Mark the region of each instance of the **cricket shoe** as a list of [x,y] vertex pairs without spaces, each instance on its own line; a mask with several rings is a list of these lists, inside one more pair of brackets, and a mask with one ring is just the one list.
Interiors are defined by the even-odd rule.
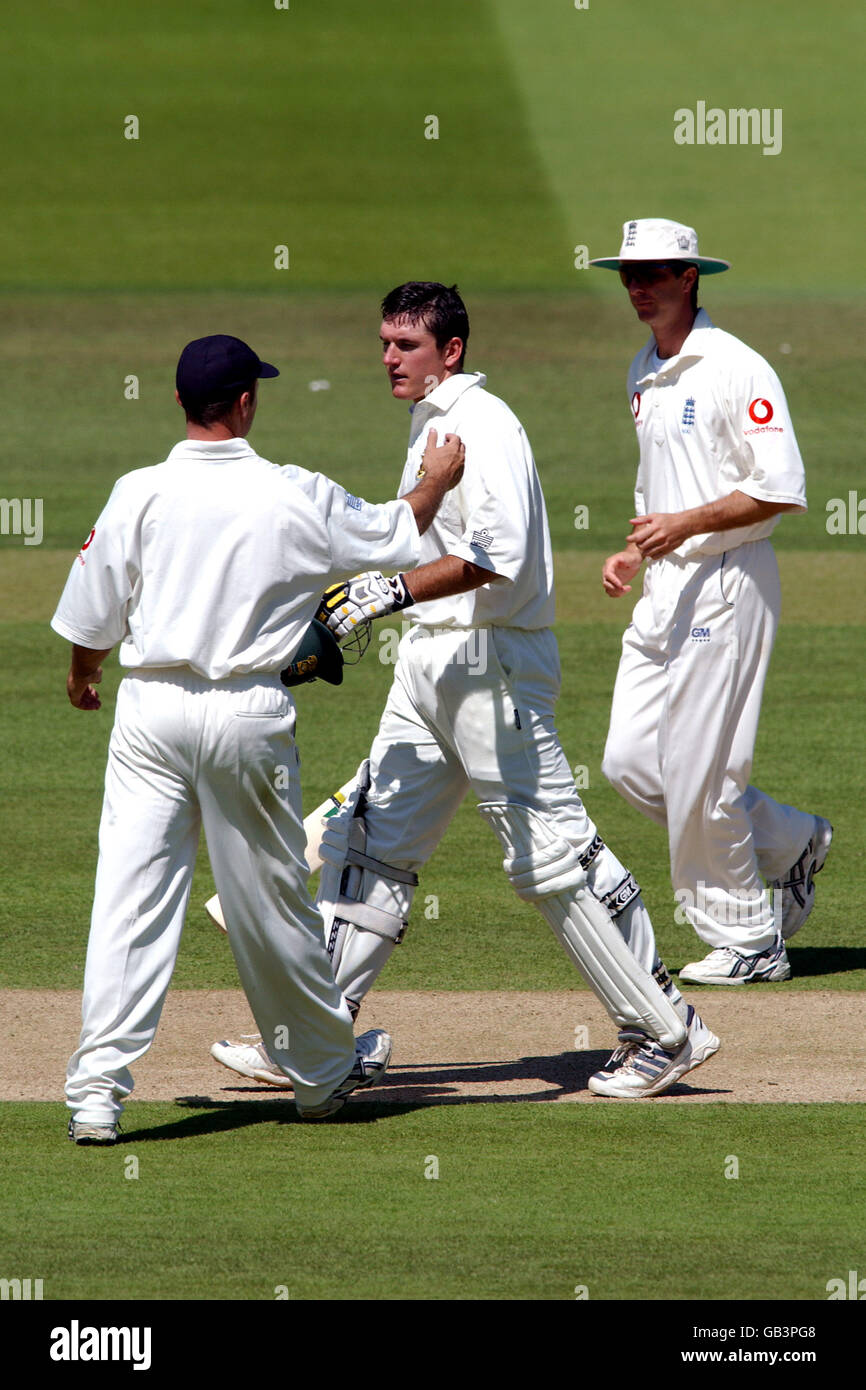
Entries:
[[214,1044],[210,1050],[215,1060],[225,1067],[232,1070],[240,1075],[267,1085],[283,1089],[293,1089],[292,1079],[276,1065],[267,1052],[260,1035],[250,1035],[250,1040],[246,1042],[234,1042],[223,1040]]
[[626,1099],[648,1098],[662,1094],[675,1084],[683,1075],[701,1065],[719,1050],[720,1041],[706,1026],[690,1004],[687,1010],[687,1037],[679,1049],[668,1050],[639,1030],[626,1030],[620,1034],[620,1046],[615,1050],[604,1069],[590,1077],[588,1085],[594,1095]]
[[813,878],[824,866],[833,836],[833,828],[829,821],[816,815],[813,834],[800,857],[783,877],[768,881],[768,889],[781,891],[781,934],[784,939],[790,939],[805,923],[814,905],[815,893]]
[[103,1124],[81,1121],[70,1118],[67,1133],[69,1139],[77,1145],[109,1146],[116,1143],[118,1136],[118,1125],[110,1123]]
[[771,982],[787,980],[791,977],[791,969],[782,937],[778,935],[771,948],[752,954],[746,954],[729,947],[717,948],[710,952],[703,960],[685,965],[679,972],[679,981],[692,983],[737,986],[752,982]]
[[370,1030],[355,1039],[356,1058],[354,1065],[346,1078],[323,1103],[312,1107],[304,1106],[296,1100],[296,1107],[301,1120],[318,1120],[328,1117],[341,1109],[349,1095],[356,1090],[376,1084],[384,1075],[391,1057],[392,1041],[389,1035],[381,1030]]

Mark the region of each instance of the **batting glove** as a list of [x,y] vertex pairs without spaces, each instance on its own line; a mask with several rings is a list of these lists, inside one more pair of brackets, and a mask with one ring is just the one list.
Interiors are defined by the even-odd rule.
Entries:
[[387,578],[381,572],[365,572],[347,581],[330,586],[323,595],[315,618],[326,626],[339,642],[345,639],[359,625],[403,609],[415,603],[403,574]]

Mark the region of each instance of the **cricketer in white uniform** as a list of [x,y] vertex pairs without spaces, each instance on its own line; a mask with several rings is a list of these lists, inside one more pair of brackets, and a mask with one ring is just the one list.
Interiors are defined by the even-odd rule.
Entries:
[[[554,617],[553,569],[545,505],[527,434],[506,404],[485,390],[485,376],[462,370],[469,320],[455,287],[412,281],[385,296],[381,339],[393,397],[412,402],[409,448],[399,493],[414,487],[430,428],[458,432],[466,447],[466,470],[421,541],[420,568],[392,579],[367,574],[325,596],[327,621],[340,638],[361,618],[404,609],[412,625],[401,641],[394,679],[369,758],[369,786],[328,822],[320,850],[324,859],[319,897],[337,981],[356,1009],[405,931],[417,878],[470,788],[506,852],[504,867],[519,896],[535,903],[621,1029],[619,1046],[607,1068],[589,1082],[597,1094],[627,1097],[659,1094],[718,1049],[718,1041],[681,997],[658,959],[651,922],[633,877],[599,836],[578,795],[555,725],[554,709],[561,681],[557,645],[550,626]],[[267,1053],[225,1042],[213,1048],[218,1061],[267,1081]]]
[[162,463],[120,477],[70,573],[51,626],[74,645],[67,693],[77,708],[99,709],[100,661],[117,642],[126,673],[120,685],[107,765],[95,891],[86,966],[81,1041],[69,1064],[66,1090],[71,1136],[78,1143],[113,1143],[118,1118],[133,1084],[130,1068],[152,1043],[176,958],[202,822],[231,925],[230,942],[251,1009],[276,1061],[292,1081],[301,1116],[319,1119],[384,1070],[391,1047],[386,1034],[371,1033],[354,1044],[352,1019],[323,948],[322,920],[307,893],[294,703],[279,674],[305,635],[324,581],[355,571],[359,563],[413,564],[418,556],[419,530],[454,480],[460,444],[446,446],[414,498],[377,506],[355,499],[324,476],[260,459],[244,438],[255,414],[257,378],[279,374],[238,339],[217,335],[187,345],[177,369],[178,398],[186,408],[188,436]]
[[[769,537],[784,511],[806,511],[804,469],[781,384],[766,360],[713,322],[697,304],[698,276],[727,270],[728,262],[700,256],[693,228],[656,218],[626,222],[620,254],[591,264],[618,270],[637,314],[654,334],[631,363],[627,385],[640,451],[631,534],[625,550],[607,559],[602,580],[609,596],[622,596],[647,559],[643,591],[624,636],[603,766],[606,776],[629,802],[668,830],[672,882],[680,906],[711,953],[680,971],[680,980],[729,985],[790,978],[785,940],[803,924],[814,900],[813,875],[823,866],[833,830],[825,819],[781,804],[749,783],[764,682],[780,612],[779,572]],[[761,876],[778,894],[777,910]]]

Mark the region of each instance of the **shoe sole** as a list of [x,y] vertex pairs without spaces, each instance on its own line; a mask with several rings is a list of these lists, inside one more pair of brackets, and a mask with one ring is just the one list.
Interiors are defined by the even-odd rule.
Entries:
[[288,1077],[281,1079],[276,1078],[273,1073],[266,1072],[244,1067],[230,1063],[220,1056],[216,1050],[217,1044],[211,1048],[211,1056],[221,1065],[239,1075],[276,1089],[293,1089],[293,1083]]
[[115,1145],[118,1139],[117,1132],[109,1137],[102,1138],[89,1135],[83,1135],[77,1138],[74,1133],[67,1136],[76,1146],[85,1147],[89,1146],[100,1147],[109,1147]]
[[789,963],[783,967],[776,966],[770,971],[764,974],[755,974],[733,978],[728,976],[708,977],[687,973],[687,967],[679,972],[679,981],[691,984],[721,986],[739,986],[756,983],[782,982],[791,978],[791,968]]
[[607,1089],[603,1090],[593,1086],[594,1078],[590,1078],[588,1085],[590,1091],[599,1097],[632,1100],[639,1100],[652,1098],[667,1091],[683,1076],[697,1069],[718,1052],[721,1046],[720,1040],[706,1029],[707,1035],[701,1044],[691,1052],[689,1058],[666,1073],[648,1088],[640,1091]]
[[387,1055],[377,1072],[369,1077],[362,1080],[343,1096],[334,1098],[330,1101],[323,1102],[322,1106],[311,1109],[303,1109],[295,1102],[299,1118],[305,1121],[316,1121],[328,1118],[342,1109],[349,1097],[358,1091],[374,1085],[384,1076],[390,1063],[393,1047],[392,1042],[388,1048]]
[[[814,858],[806,872],[805,882],[808,886],[814,879],[815,875],[823,869],[832,843],[833,835],[833,825],[823,818],[819,818],[821,823],[814,837],[817,841]],[[783,929],[782,934],[784,940],[789,940],[804,926],[814,907],[814,895],[812,901],[799,922],[787,931]]]

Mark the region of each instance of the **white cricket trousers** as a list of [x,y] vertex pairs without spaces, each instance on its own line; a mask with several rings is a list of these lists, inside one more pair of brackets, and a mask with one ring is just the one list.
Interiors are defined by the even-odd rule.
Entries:
[[[371,786],[366,814],[368,854],[388,864],[417,872],[429,859],[470,788],[480,801],[511,801],[527,805],[550,820],[557,831],[583,854],[593,845],[598,833],[581,800],[557,733],[554,711],[561,680],[557,643],[551,629],[529,630],[492,626],[468,629],[433,629],[418,625],[403,636],[393,682],[370,755]],[[643,968],[651,974],[659,965],[651,919],[639,895],[615,920],[625,940]],[[629,874],[606,844],[593,858],[586,872],[590,889],[600,900],[620,887]],[[380,883],[377,904],[399,916],[409,915],[405,889]],[[352,996],[352,983],[341,981]]]
[[684,560],[674,554],[648,565],[642,594],[624,636],[603,763],[604,774],[627,801],[668,830],[671,876],[676,897],[703,942],[752,954],[772,946],[779,929],[769,895],[760,879],[780,877],[799,858],[815,827],[812,816],[778,802],[749,783],[764,684],[780,612],[780,587],[775,552],[766,538],[714,556]]
[[120,686],[106,772],[94,901],[85,972],[81,1039],[68,1067],[67,1104],[78,1120],[113,1124],[134,1084],[129,1068],[152,1044],[177,955],[202,822],[239,976],[268,1051],[292,1079],[297,1099],[308,1105],[320,1104],[350,1072],[355,1057],[352,1018],[334,979],[322,938],[323,922],[308,894],[293,700],[277,676],[259,673],[212,682],[184,668],[127,673]]

